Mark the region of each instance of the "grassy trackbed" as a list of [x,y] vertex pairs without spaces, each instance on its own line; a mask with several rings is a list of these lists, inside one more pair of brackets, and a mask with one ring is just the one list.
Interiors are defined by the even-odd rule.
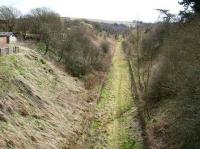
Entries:
[[142,140],[140,134],[140,129],[139,125],[137,121],[137,112],[136,107],[134,103],[134,99],[132,98],[131,87],[131,79],[129,73],[129,67],[121,47],[121,42],[118,43],[113,59],[112,64],[108,79],[102,92],[101,99],[97,106],[95,119],[92,125],[91,136],[91,145],[87,148],[98,149],[103,149],[101,148],[110,149],[140,149],[142,145]]

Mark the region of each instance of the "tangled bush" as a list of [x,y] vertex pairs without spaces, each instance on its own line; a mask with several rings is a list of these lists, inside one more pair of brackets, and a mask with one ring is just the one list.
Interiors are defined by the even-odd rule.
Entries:
[[110,46],[108,41],[105,40],[101,42],[101,48],[104,53],[108,53]]
[[105,43],[102,48],[97,46],[92,42],[91,38],[93,38],[93,34],[92,31],[87,28],[83,26],[74,26],[67,30],[65,38],[60,47],[61,47],[59,52],[61,56],[63,62],[67,70],[68,69],[75,76],[80,77],[85,75],[93,71],[93,70],[102,71],[102,67],[104,59],[107,56],[104,52],[108,53],[109,49],[109,43],[105,41]]

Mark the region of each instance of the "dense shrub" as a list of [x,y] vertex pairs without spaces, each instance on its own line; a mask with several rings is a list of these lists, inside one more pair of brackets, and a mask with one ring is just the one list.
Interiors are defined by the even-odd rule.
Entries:
[[108,53],[109,51],[109,47],[110,49],[109,45],[110,46],[108,41],[105,41],[105,40],[101,42],[101,48],[104,53]]
[[[103,71],[103,62],[106,55],[109,55],[109,43],[106,42],[106,46],[102,48],[95,45],[92,41],[93,36],[94,36],[92,32],[89,28],[82,26],[74,26],[67,30],[66,34],[65,39],[64,39],[60,49],[62,51],[56,53],[60,53],[62,57],[62,61],[67,69],[75,76],[79,77],[87,74],[95,70],[99,71]],[[104,50],[106,50],[107,54],[104,54]],[[59,48],[55,49],[59,51]]]
[[46,47],[45,43],[41,42],[38,42],[37,45],[37,50],[40,50],[38,51],[44,53],[46,49]]
[[[143,99],[145,103],[143,109],[148,107],[148,117],[146,114],[144,109],[144,114],[146,121],[146,129],[151,139],[152,148],[158,149],[163,148],[190,149],[198,149],[200,145],[200,131],[199,127],[200,121],[199,119],[200,115],[200,52],[199,48],[200,46],[200,18],[196,18],[188,23],[177,23],[169,24],[168,29],[163,26],[154,26],[147,32],[143,33],[139,41],[139,54],[141,62],[147,64],[149,55],[153,54],[150,80],[147,91]],[[133,38],[129,37],[124,44],[125,49],[129,49],[127,53],[133,53],[131,59],[135,61],[135,44]],[[147,65],[140,65],[140,72],[146,70]]]
[[[154,102],[159,104],[166,100],[169,104],[172,101],[177,103],[174,107],[170,107],[166,106],[160,109],[167,108],[169,113],[164,113],[164,111],[160,112],[166,115],[162,118],[169,123],[168,133],[162,137],[165,143],[169,148],[175,144],[178,148],[191,149],[195,149],[199,148],[200,144],[199,126],[200,120],[199,121],[200,111],[200,85],[199,87],[200,81],[199,77],[200,75],[200,53],[199,49],[200,45],[200,34],[199,21],[192,21],[191,23],[185,24],[179,24],[175,25],[171,28],[170,35],[165,41],[162,47],[163,53],[164,58],[161,66],[159,71],[159,75],[155,75],[152,80],[151,89],[149,95],[149,103]],[[170,138],[174,138],[173,140]]]

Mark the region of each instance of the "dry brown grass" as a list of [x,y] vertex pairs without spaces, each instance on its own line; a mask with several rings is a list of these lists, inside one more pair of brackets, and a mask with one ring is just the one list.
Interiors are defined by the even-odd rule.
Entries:
[[1,87],[0,96],[1,101],[0,106],[0,148],[17,148],[15,149],[24,148],[28,149],[39,148],[46,148],[50,149],[65,148],[80,149],[83,142],[84,141],[88,126],[92,116],[91,110],[91,106],[88,93],[84,88],[84,84],[77,79],[71,77],[45,60],[38,54],[34,51],[27,50],[23,49],[24,52],[17,55],[12,55],[0,58],[0,89]]

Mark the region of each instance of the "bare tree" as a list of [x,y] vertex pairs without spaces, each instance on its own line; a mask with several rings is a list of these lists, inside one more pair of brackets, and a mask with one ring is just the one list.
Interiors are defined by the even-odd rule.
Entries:
[[[147,97],[148,91],[149,81],[151,76],[151,72],[153,64],[153,57],[155,54],[156,50],[155,43],[151,40],[149,40],[153,37],[147,38],[148,36],[145,32],[145,28],[143,25],[141,26],[137,23],[135,30],[132,32],[128,40],[131,44],[129,49],[132,51],[128,51],[129,59],[131,69],[133,72],[132,79],[134,83],[133,84],[133,88],[135,96],[135,98],[139,100],[140,106],[142,107],[143,111],[142,113],[146,116],[144,117],[150,118],[149,109],[145,101],[146,95]],[[150,30],[147,34],[152,34]],[[154,34],[153,35],[149,35],[149,36],[153,36]],[[157,39],[158,38],[154,39],[157,40]]]
[[16,23],[16,19],[20,17],[21,13],[20,11],[13,7],[1,6],[0,9],[0,20],[4,21],[5,22],[4,29],[6,31],[13,31],[15,27]]
[[175,21],[175,15],[169,12],[169,10],[163,9],[155,9],[155,10],[160,12],[160,17],[159,15],[158,20],[161,19],[163,20],[160,20],[164,23],[169,23]]
[[[37,34],[40,36],[40,40],[44,42],[46,46],[45,54],[49,51],[49,47],[51,42],[51,38],[55,38],[53,37],[56,36],[61,33],[62,28],[61,24],[61,20],[59,14],[56,13],[51,10],[51,9],[43,7],[44,8],[38,8],[31,10],[30,15],[32,23],[32,33]],[[58,38],[57,40],[59,40]]]

